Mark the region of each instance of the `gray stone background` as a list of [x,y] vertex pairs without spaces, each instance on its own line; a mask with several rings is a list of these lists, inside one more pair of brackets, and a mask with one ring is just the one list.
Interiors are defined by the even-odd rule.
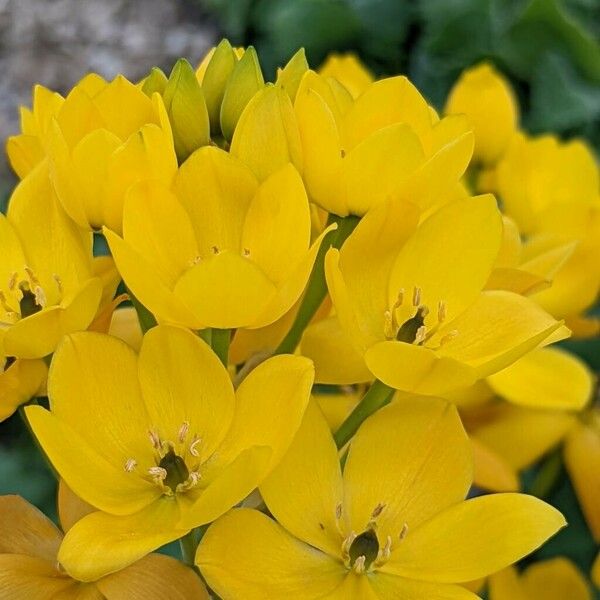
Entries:
[[[32,85],[38,82],[63,93],[87,72],[95,71],[110,79],[119,72],[133,79],[141,78],[154,64],[169,69],[174,59],[183,56],[195,64],[216,40],[216,28],[204,13],[185,0],[0,0],[0,139],[4,148],[4,138],[19,131],[18,106],[22,104],[29,105]],[[0,161],[0,178],[6,186],[9,182],[9,172],[3,152]]]

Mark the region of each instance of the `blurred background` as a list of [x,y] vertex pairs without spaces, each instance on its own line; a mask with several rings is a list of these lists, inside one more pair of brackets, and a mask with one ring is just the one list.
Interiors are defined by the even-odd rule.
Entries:
[[[32,85],[38,82],[64,93],[87,72],[96,71],[109,78],[120,72],[133,80],[143,77],[154,64],[168,71],[175,59],[183,55],[195,65],[218,38],[225,36],[235,45],[255,45],[265,74],[272,80],[277,66],[284,64],[300,46],[305,46],[310,64],[316,68],[330,51],[354,51],[376,75],[407,74],[432,104],[441,109],[449,88],[463,69],[483,59],[491,60],[510,79],[520,98],[522,126],[533,133],[552,131],[565,137],[582,136],[599,152],[600,141],[600,0],[102,0],[0,0],[0,138],[18,132],[18,104],[29,104]],[[36,449],[32,447],[18,414],[0,426],[0,493],[20,493],[52,516],[54,509],[54,480]],[[566,552],[587,572],[597,549],[588,532],[567,477],[553,475],[554,484],[545,493],[549,500],[566,514],[571,526],[547,544],[537,557]],[[598,346],[569,342],[596,370],[600,370]],[[0,161],[0,208],[14,182],[3,157]],[[545,464],[541,469],[563,468]]]

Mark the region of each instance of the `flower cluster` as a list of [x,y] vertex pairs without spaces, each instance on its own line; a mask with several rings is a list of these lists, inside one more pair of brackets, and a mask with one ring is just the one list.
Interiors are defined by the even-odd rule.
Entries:
[[[60,481],[58,508],[63,532],[18,496],[0,496],[0,589],[11,598],[280,599],[472,599],[486,585],[493,600],[540,598],[550,580],[561,598],[589,599],[588,584],[565,557],[533,565],[521,573],[513,566],[567,524],[559,511],[533,494],[522,494],[519,473],[562,445],[565,462],[592,534],[600,542],[600,408],[591,401],[596,377],[580,359],[553,344],[569,336],[598,336],[600,323],[588,314],[600,292],[600,205],[598,164],[584,142],[532,137],[518,129],[518,107],[508,83],[487,63],[463,73],[440,115],[405,76],[376,80],[353,56],[331,56],[318,72],[310,69],[301,50],[267,83],[254,48],[233,48],[225,39],[194,68],[180,59],[168,77],[156,68],[141,82],[86,75],[65,97],[37,85],[31,109],[22,108],[22,132],[6,142],[9,161],[20,180],[0,221],[0,419],[19,409]],[[179,539],[182,561],[154,552]]]

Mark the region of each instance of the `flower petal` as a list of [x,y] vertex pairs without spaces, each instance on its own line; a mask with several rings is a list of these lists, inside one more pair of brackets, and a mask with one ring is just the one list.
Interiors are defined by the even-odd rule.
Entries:
[[[27,360],[17,359],[9,368],[0,373],[0,422],[11,416],[17,409],[20,405],[25,403],[42,391],[45,386],[48,370],[44,361],[40,359],[32,360]],[[3,357],[0,353],[0,361]]]
[[243,451],[229,464],[223,467],[209,466],[207,471],[203,473],[205,480],[201,485],[206,485],[195,502],[191,506],[187,506],[182,510],[181,517],[177,524],[178,528],[191,529],[211,522],[218,518],[248,496],[260,483],[268,471],[272,453],[269,447],[261,446],[254,446]]
[[546,341],[562,324],[537,306],[535,302],[511,292],[499,291],[487,291],[480,294],[473,304],[458,317],[440,329],[438,336],[442,337],[452,330],[457,331],[457,335],[442,345],[438,352],[440,356],[450,357],[474,367],[480,377],[487,376],[506,367],[525,354]]
[[96,585],[108,600],[119,600],[125,597],[131,600],[162,600],[166,598],[170,600],[209,600],[208,592],[200,579],[194,571],[173,558],[158,554],[150,554],[139,561],[120,571],[111,574],[99,580]]
[[79,332],[64,339],[54,356],[48,386],[50,405],[53,415],[80,435],[92,449],[103,457],[117,469],[122,470],[125,463],[129,458],[134,458],[141,464],[145,459],[153,463],[153,450],[147,434],[152,424],[142,398],[138,381],[138,360],[136,354],[128,345],[114,337],[92,332]]
[[[345,504],[351,527],[357,533],[365,530],[371,521],[376,520],[378,534],[383,541],[389,535],[394,541],[405,527],[410,531],[445,508],[464,499],[472,482],[472,451],[455,406],[440,399],[415,397],[401,397],[365,421],[353,439],[344,471]],[[372,517],[376,507],[382,507],[380,516]]]
[[520,483],[517,475],[512,467],[498,454],[487,447],[475,437],[470,438],[473,450],[474,468],[474,484],[478,487],[496,492],[515,492],[520,490]]
[[311,324],[305,329],[301,343],[301,353],[315,362],[315,381],[318,383],[343,385],[367,382],[374,378],[366,366],[363,358],[355,349],[346,331],[342,329],[337,317],[330,317]]
[[252,169],[258,179],[262,181],[288,163],[292,163],[302,173],[302,150],[299,133],[294,111],[288,94],[280,87],[268,85],[252,97],[244,110],[236,126],[231,145],[231,155],[240,159]]
[[434,598],[437,600],[479,600],[479,597],[474,594],[463,587],[443,584],[437,584],[429,582],[412,580],[380,572],[378,572],[370,578],[370,583],[377,596],[380,600],[396,600],[400,598],[403,600],[430,600]]
[[203,326],[202,321],[180,300],[160,277],[154,266],[136,252],[120,237],[106,228],[103,231],[118,269],[122,276],[127,286],[144,306],[162,320],[172,323],[198,328]]
[[262,362],[242,381],[235,394],[235,412],[231,426],[217,452],[217,464],[226,464],[231,461],[245,449],[255,446],[266,446],[272,450],[270,468],[274,467],[287,451],[300,426],[309,399],[314,377],[314,369],[311,361],[304,357],[287,355],[279,355]]
[[[421,288],[421,303],[431,310],[425,324],[434,325],[437,321],[436,311],[440,302],[445,302],[446,318],[450,322],[475,301],[488,278],[499,251],[503,229],[501,216],[493,196],[486,195],[453,202],[437,211],[423,222],[401,250],[391,274],[388,294],[390,306],[394,304],[399,290],[404,289],[407,294],[412,294],[414,287]],[[398,319],[400,323],[413,316],[414,308],[408,301],[397,310]],[[433,252],[431,248],[444,248],[443,253]]]
[[591,397],[594,383],[594,377],[584,362],[572,354],[557,348],[550,347],[536,350],[524,356],[507,368],[487,378],[488,383],[498,395],[515,404],[537,408],[549,408],[569,410],[578,410],[584,407]]
[[312,600],[326,596],[341,584],[347,572],[342,563],[295,539],[280,526],[266,516],[256,511],[247,509],[238,509],[230,512],[212,525],[207,532],[198,548],[196,562],[211,588],[225,598],[243,598],[247,600],[262,600],[266,598],[283,598],[288,596],[300,600]]
[[288,452],[272,473],[260,486],[261,493],[269,509],[277,520],[292,534],[307,543],[326,552],[335,557],[340,555],[341,542],[337,512],[342,504],[343,496],[342,480],[338,454],[329,428],[319,408],[312,401],[307,408],[302,424]]
[[510,566],[503,570],[490,576],[489,581],[489,590],[490,600],[531,600],[530,596],[525,592],[517,570],[514,566]]
[[390,386],[400,390],[414,392],[422,394],[443,394],[451,391],[468,387],[474,383],[477,378],[475,369],[451,357],[439,356],[432,350],[423,346],[394,341],[379,342],[368,349],[365,355],[365,362],[374,376]]
[[589,527],[595,540],[600,542],[600,476],[600,437],[597,431],[587,426],[581,425],[572,431],[566,441],[564,457],[567,469]]
[[522,576],[523,586],[529,598],[543,598],[547,600],[591,600],[592,596],[585,579],[575,565],[568,559],[559,557],[554,559],[536,563],[527,568]]
[[62,593],[68,594],[67,590],[75,585],[73,580],[67,577],[61,576],[56,570],[53,564],[46,560],[35,557],[16,554],[1,554],[0,559],[0,588],[4,596],[13,600],[52,600]]
[[188,330],[166,325],[160,325],[149,330],[144,337],[139,359],[139,379],[144,403],[147,410],[151,427],[162,439],[178,442],[178,433],[183,424],[187,424],[187,430],[182,445],[191,443],[192,435],[202,439],[197,448],[199,455],[198,460],[201,464],[214,452],[225,436],[232,422],[236,400],[229,374],[216,355],[205,342]]
[[184,273],[175,286],[175,295],[193,310],[205,327],[234,328],[251,325],[263,311],[275,294],[276,287],[259,267],[249,259],[231,251],[223,251],[216,255],[201,261]]
[[39,406],[28,406],[25,410],[29,423],[42,448],[55,468],[68,484],[82,499],[96,507],[114,514],[130,514],[143,508],[152,502],[160,493],[159,488],[151,483],[109,463],[105,458],[89,446],[87,441],[74,430],[50,412]]
[[62,539],[62,534],[52,522],[40,511],[21,497],[13,495],[2,495],[0,499],[0,513],[2,517],[0,524],[0,554],[15,554],[26,555],[54,562]]
[[180,507],[173,498],[161,498],[137,513],[126,516],[116,516],[101,512],[94,512],[76,523],[66,534],[59,552],[58,560],[69,574],[80,581],[93,581],[128,566],[155,549],[188,533],[189,530],[182,530],[175,528],[180,512]]
[[59,480],[57,499],[57,509],[60,525],[63,532],[67,532],[74,524],[89,514],[96,511],[94,507],[84,501],[80,498],[71,490],[63,479]]
[[451,506],[408,534],[392,553],[390,561],[381,568],[386,572],[408,577],[447,583],[471,581],[497,571],[515,562],[533,551],[565,525],[566,521],[558,510],[532,496],[508,493],[479,497]]
[[258,187],[258,183],[251,170],[243,163],[224,151],[214,147],[203,147],[194,152],[179,169],[174,186],[175,193],[189,215],[196,237],[201,257],[212,256],[213,249],[241,251],[240,244],[244,222],[249,205]]

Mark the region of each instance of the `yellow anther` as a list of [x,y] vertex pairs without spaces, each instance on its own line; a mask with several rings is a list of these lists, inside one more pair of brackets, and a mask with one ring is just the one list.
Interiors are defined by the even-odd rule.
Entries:
[[13,310],[8,303],[5,294],[0,289],[0,303],[5,312],[10,313],[14,312],[13,311]]
[[156,480],[161,482],[165,480],[168,474],[167,470],[159,466],[155,466],[148,469],[148,474]]
[[247,257],[248,256],[250,255],[250,250],[248,248],[244,248],[243,251],[243,256]]
[[130,458],[125,462],[124,469],[127,472],[132,472],[137,466],[137,462],[134,458]]
[[197,437],[199,436],[194,436],[194,437],[190,445],[189,450],[190,454],[195,457],[199,457],[200,455],[197,449],[197,447],[201,442],[201,438]]
[[185,421],[184,421],[180,427],[178,433],[178,439],[179,443],[183,443],[185,440],[189,431],[189,422]]
[[16,287],[17,282],[18,274],[17,272],[13,272],[8,281],[8,289],[13,292]]
[[402,541],[406,536],[408,532],[408,525],[409,524],[405,523],[404,524],[399,535],[399,539]]
[[24,269],[32,285],[32,286],[39,285],[40,283],[30,267],[26,266],[25,265]]
[[394,326],[394,319],[391,311],[387,309],[384,313],[384,334],[387,339],[392,339],[395,337],[396,333]]
[[401,288],[398,293],[397,298],[392,308],[392,310],[394,310],[398,308],[402,305],[404,301],[405,289]]
[[422,344],[426,339],[427,337],[427,329],[425,325],[418,327],[415,337],[414,343],[418,345]]
[[43,289],[40,285],[35,285],[33,289],[34,299],[35,297],[35,302],[39,307],[44,308],[47,306],[47,299],[45,293]]
[[215,245],[211,247],[212,252],[216,255],[219,254],[220,251],[219,248]]
[[371,519],[375,519],[379,517],[382,513],[386,506],[386,504],[382,503],[378,503],[376,507],[374,509],[371,515]]
[[444,301],[440,300],[438,304],[438,322],[441,323],[446,319],[446,304]]
[[440,340],[440,346],[444,345],[444,344],[449,342],[457,337],[459,334],[458,330],[451,330],[450,332],[443,336]]
[[413,295],[412,302],[413,306],[418,307],[421,303],[421,289],[422,288],[415,286],[413,290]]
[[342,517],[342,504],[338,504],[337,506],[336,504],[335,515],[337,520],[340,520]]
[[153,430],[149,430],[148,433],[152,446],[157,450],[161,449],[162,444],[160,438],[157,433]]
[[354,571],[358,574],[362,574],[366,571],[365,567],[366,557],[361,555],[355,561],[353,567]]
[[59,275],[55,274],[53,274],[53,278],[57,286],[60,295],[61,294],[62,296],[63,290],[62,281]]

